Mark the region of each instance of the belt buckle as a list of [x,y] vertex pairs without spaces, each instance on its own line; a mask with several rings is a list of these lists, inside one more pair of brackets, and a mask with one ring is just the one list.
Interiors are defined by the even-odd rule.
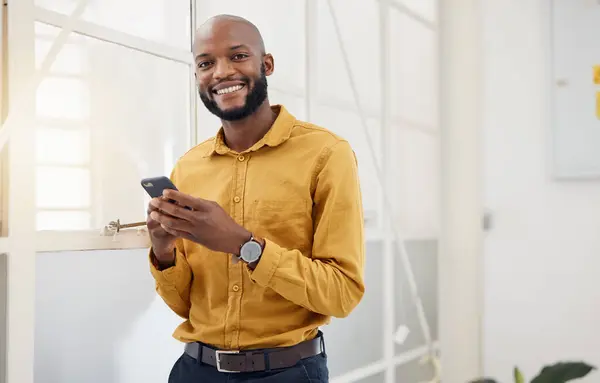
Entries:
[[239,351],[219,350],[215,350],[216,356],[216,365],[217,369],[219,372],[230,373],[238,373],[241,371],[232,371],[221,368],[221,355],[232,355],[239,354]]

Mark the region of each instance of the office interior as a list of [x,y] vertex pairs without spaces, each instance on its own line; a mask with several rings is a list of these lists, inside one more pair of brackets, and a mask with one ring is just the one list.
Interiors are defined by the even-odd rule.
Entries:
[[[0,383],[164,383],[183,346],[170,335],[181,319],[169,310],[157,294],[148,267],[148,237],[144,225],[148,197],[138,184],[142,177],[169,174],[177,158],[194,145],[214,135],[221,123],[204,108],[197,94],[190,48],[196,26],[217,13],[243,16],[257,25],[277,66],[269,81],[270,103],[283,105],[296,117],[328,128],[350,141],[358,159],[365,217],[365,296],[352,315],[324,326],[331,382],[392,383],[466,383],[484,376],[511,382],[515,365],[530,381],[545,366],[573,360],[600,367],[600,288],[596,274],[600,268],[600,63],[600,2],[585,0],[126,0],[3,0],[1,31],[2,43],[0,111]],[[593,369],[581,382],[598,382],[600,377]]]

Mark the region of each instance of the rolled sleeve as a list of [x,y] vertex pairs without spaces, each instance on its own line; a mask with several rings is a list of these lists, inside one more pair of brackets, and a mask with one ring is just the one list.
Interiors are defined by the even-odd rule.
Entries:
[[251,279],[262,287],[269,287],[269,286],[274,274],[278,267],[281,259],[281,255],[285,250],[273,242],[265,238],[265,247],[261,258],[253,272],[251,274]]

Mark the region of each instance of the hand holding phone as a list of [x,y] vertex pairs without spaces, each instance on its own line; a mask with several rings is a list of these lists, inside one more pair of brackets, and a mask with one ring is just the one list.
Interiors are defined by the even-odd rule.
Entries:
[[[168,265],[174,262],[174,246],[176,238],[182,238],[199,244],[213,251],[234,254],[238,253],[242,245],[252,237],[252,233],[239,224],[216,202],[179,192],[173,183],[166,177],[156,177],[142,180],[142,186],[153,198],[149,205],[148,227],[156,257],[162,262]],[[163,193],[167,189],[172,189],[171,193],[165,193],[175,199],[174,203],[168,203]],[[184,206],[188,211],[182,211]],[[159,258],[163,258],[164,262]]]
[[[148,215],[147,220],[147,225],[152,243],[154,255],[161,264],[173,264],[175,256],[174,253],[176,237],[165,231],[161,224],[151,219],[150,214],[156,209],[150,204],[147,211]],[[178,190],[168,177],[158,177],[146,178],[141,180],[141,185],[152,198],[161,198],[165,189]],[[176,201],[170,200],[169,202],[173,203]]]

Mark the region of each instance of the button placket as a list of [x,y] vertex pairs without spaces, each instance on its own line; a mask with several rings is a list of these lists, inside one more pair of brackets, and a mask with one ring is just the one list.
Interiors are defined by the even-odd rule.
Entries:
[[[230,257],[229,274],[229,294],[228,321],[226,328],[226,337],[229,348],[236,349],[239,345],[240,317],[241,303],[243,287],[243,262],[231,263],[233,259]],[[249,159],[249,155],[238,155],[234,160],[234,181],[232,191],[233,196],[231,209],[232,217],[239,225],[244,226],[244,195],[246,179],[246,175]]]

